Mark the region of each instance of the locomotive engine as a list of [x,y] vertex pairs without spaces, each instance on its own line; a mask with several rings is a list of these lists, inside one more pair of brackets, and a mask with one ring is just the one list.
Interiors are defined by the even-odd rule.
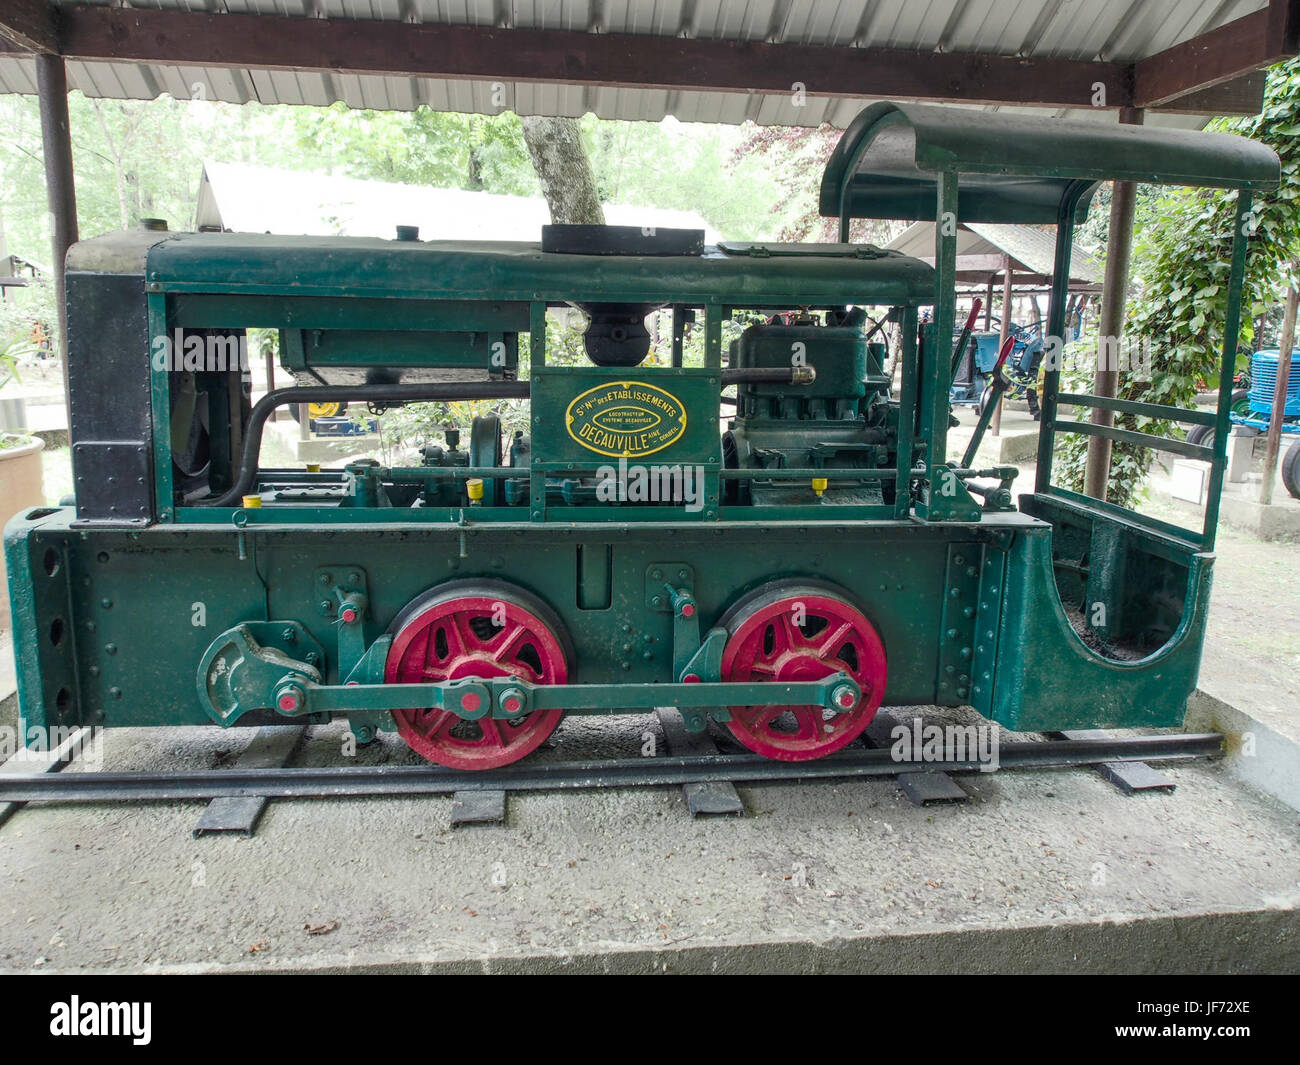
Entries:
[[[1064,418],[1064,408],[1094,406],[1220,428],[1214,447],[1150,436],[1151,447],[1208,459],[1221,479],[1227,415],[1060,392],[1057,368],[1048,370],[1035,486],[1013,503],[1014,467],[982,468],[947,453],[955,303],[955,237],[938,224],[934,263],[847,240],[852,217],[972,219],[1057,224],[1057,266],[1047,332],[1062,333],[1071,232],[1101,177],[1161,181],[1160,160],[1176,159],[1172,180],[1251,189],[1277,181],[1277,157],[1235,137],[1063,123],[1044,143],[1038,126],[1000,116],[878,103],[851,125],[822,178],[822,213],[841,218],[838,244],[704,243],[699,233],[551,226],[540,242],[482,243],[334,238],[142,231],[81,242],[68,256],[69,380],[75,501],[19,514],[5,531],[24,727],[218,725],[344,719],[361,743],[393,729],[422,757],[453,768],[494,769],[529,755],[571,714],[639,713],[670,704],[696,732],[713,723],[750,751],[787,762],[823,757],[858,740],[882,704],[968,704],[1012,730],[1178,725],[1199,664],[1212,562],[1213,513],[1199,534],[1073,494],[1051,482],[1054,433],[1137,435]],[[261,442],[272,411],[293,404],[368,404],[375,413],[408,403],[527,400],[527,427],[504,432],[499,411],[453,423],[404,467],[365,458],[331,469],[264,466]],[[253,400],[242,352],[250,329],[277,331],[280,363],[298,382]],[[548,312],[569,306],[587,315],[583,364],[562,366],[548,343]],[[648,314],[671,320],[671,344],[652,360]],[[1238,233],[1226,298],[1236,315],[1245,240]]]

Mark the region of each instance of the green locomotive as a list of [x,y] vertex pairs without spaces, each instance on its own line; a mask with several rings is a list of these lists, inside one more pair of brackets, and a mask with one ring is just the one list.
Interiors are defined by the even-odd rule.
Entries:
[[[68,255],[69,372],[75,505],[21,513],[5,531],[24,727],[196,725],[345,718],[360,740],[393,728],[422,756],[447,766],[490,770],[536,750],[566,713],[622,713],[675,704],[692,730],[719,721],[747,748],[782,761],[819,758],[856,740],[882,704],[967,704],[1012,730],[1179,725],[1197,674],[1204,634],[1235,348],[1227,344],[1218,411],[1179,410],[1059,392],[1057,369],[1047,372],[1035,486],[1013,502],[1014,468],[970,469],[948,458],[957,220],[1055,224],[1058,250],[1047,334],[1062,335],[1071,235],[1103,178],[1238,188],[1243,221],[1252,191],[1278,182],[1277,156],[1243,138],[1086,123],[1043,123],[967,110],[876,103],[848,128],[822,179],[821,213],[840,218],[841,244],[702,244],[698,233],[551,227],[541,243],[452,243],[234,234],[123,233],[83,242]],[[1096,406],[1217,427],[1214,447],[1148,436],[1140,442],[1213,464],[1205,528],[1189,531],[1071,493],[1052,484],[1053,439],[1062,431],[1134,436],[1062,415]],[[376,406],[478,398],[528,398],[530,431],[505,439],[496,415],[479,416],[405,469],[357,461],[340,470],[263,468],[258,460],[266,418],[277,405],[363,402]],[[938,220],[934,264],[848,241],[849,221],[861,217]],[[278,330],[281,362],[299,381],[253,404],[237,352],[249,328]],[[570,304],[586,312],[586,366],[547,361],[546,310]],[[1248,224],[1240,226],[1224,291],[1228,337],[1236,337]],[[672,312],[672,365],[647,365],[647,314]],[[702,365],[686,365],[683,340],[689,323],[704,336]],[[740,313],[752,322],[724,352],[722,323]],[[898,337],[888,373],[884,335]]]

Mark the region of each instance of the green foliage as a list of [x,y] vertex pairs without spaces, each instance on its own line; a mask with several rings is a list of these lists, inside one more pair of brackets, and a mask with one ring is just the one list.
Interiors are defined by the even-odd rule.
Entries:
[[[1123,398],[1189,408],[1199,387],[1216,387],[1223,343],[1225,301],[1233,235],[1243,221],[1236,217],[1236,191],[1211,189],[1179,189],[1166,192],[1150,205],[1147,224],[1135,227],[1133,278],[1140,295],[1130,305],[1125,336],[1149,349],[1149,366],[1142,372],[1121,371],[1118,395]],[[1289,264],[1300,254],[1300,72],[1300,60],[1290,60],[1269,70],[1263,110],[1255,117],[1213,121],[1210,129],[1247,136],[1271,147],[1281,157],[1282,179],[1279,189],[1255,194],[1249,228],[1241,329],[1233,340],[1239,352],[1249,351],[1255,319],[1274,305],[1291,280]],[[1154,452],[1118,441],[1113,446],[1108,498],[1117,505],[1131,505],[1149,469]],[[1059,438],[1054,473],[1063,486],[1083,491],[1088,438],[1072,435]],[[1062,378],[1064,389],[1090,392],[1094,365],[1088,359],[1068,360]],[[1117,427],[1155,435],[1174,435],[1181,431],[1171,422],[1117,414]],[[1095,337],[1088,354],[1096,353]]]
[[697,212],[728,239],[745,240],[771,239],[780,227],[780,218],[773,220],[772,205],[783,198],[781,177],[760,154],[743,151],[747,127],[713,126],[666,119],[661,123],[605,121],[588,114],[582,121],[584,137],[603,201]]

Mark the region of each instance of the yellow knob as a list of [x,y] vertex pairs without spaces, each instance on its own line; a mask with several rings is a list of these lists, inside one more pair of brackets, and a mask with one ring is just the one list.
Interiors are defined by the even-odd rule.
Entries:
[[260,494],[251,494],[242,496],[242,508],[249,509],[260,508],[262,505],[262,498]]
[[319,463],[306,463],[306,472],[311,473],[317,473],[321,472],[321,467]]
[[823,477],[812,478],[811,483],[812,488],[818,497],[821,497],[828,487],[828,479]]
[[466,488],[469,499],[473,502],[478,502],[482,500],[484,492],[483,480],[479,478],[472,478],[466,481]]

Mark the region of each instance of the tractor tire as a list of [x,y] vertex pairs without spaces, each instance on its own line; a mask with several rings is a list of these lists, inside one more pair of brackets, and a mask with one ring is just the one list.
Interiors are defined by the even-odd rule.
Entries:
[[1238,389],[1232,393],[1230,401],[1230,410],[1232,414],[1244,417],[1249,416],[1250,412],[1250,405],[1249,405],[1250,393],[1248,389]]
[[1289,493],[1293,498],[1300,499],[1300,440],[1288,447],[1280,464],[1283,483]]
[[1189,430],[1187,434],[1187,442],[1208,447],[1214,447],[1216,435],[1216,426],[1198,425]]

